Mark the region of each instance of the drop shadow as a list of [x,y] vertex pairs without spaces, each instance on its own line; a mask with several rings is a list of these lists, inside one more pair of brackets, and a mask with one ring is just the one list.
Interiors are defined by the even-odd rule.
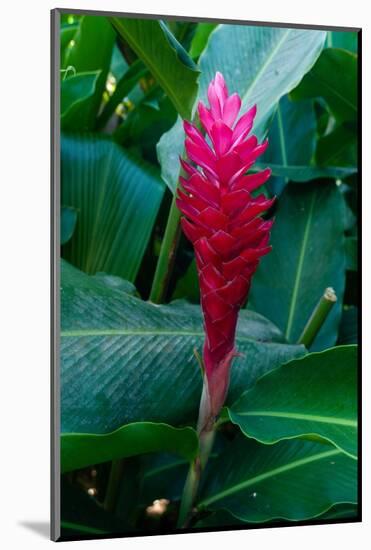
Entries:
[[22,521],[18,522],[18,524],[23,527],[32,531],[40,536],[40,537],[50,539],[50,523],[45,521],[46,522],[40,521]]

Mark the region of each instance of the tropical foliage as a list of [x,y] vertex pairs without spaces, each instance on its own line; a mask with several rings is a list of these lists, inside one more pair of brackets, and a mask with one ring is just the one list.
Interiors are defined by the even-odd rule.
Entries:
[[[190,528],[194,530],[225,526],[357,518],[357,133],[357,33],[343,32],[62,14],[60,31],[61,139],[61,275],[61,517],[63,538],[115,533],[163,532],[175,529],[188,464],[198,455],[198,441],[195,429],[202,384],[198,360],[204,337],[192,245],[179,233],[179,217],[173,199],[178,180],[184,141],[182,119],[196,119],[195,102],[205,98],[207,86],[217,71],[223,72],[231,92],[239,92],[245,108],[258,104],[255,131],[260,140],[268,134],[270,144],[255,169],[272,168],[272,176],[263,189],[267,197],[278,197],[266,217],[275,219],[272,231],[272,252],[263,258],[255,275],[246,308],[240,314],[237,332],[238,357],[233,362],[227,402],[219,419],[216,441],[198,494]],[[310,344],[301,336],[312,313],[326,288],[333,287],[338,300],[318,326]]]

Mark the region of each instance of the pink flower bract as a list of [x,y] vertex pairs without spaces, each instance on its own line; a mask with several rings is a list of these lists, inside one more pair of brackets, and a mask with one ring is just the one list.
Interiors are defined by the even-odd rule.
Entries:
[[250,134],[256,112],[255,105],[237,120],[242,101],[237,93],[229,95],[223,76],[217,72],[215,78],[208,87],[209,109],[200,101],[198,107],[199,118],[208,138],[193,124],[184,120],[184,129],[186,134],[185,147],[190,162],[180,160],[187,177],[180,177],[181,187],[178,191],[177,205],[183,215],[181,222],[184,233],[193,244],[195,252],[206,338],[204,343],[203,358],[207,382],[210,414],[216,416],[224,402],[228,388],[230,364],[235,353],[235,335],[238,313],[246,301],[252,278],[261,256],[270,251],[268,243],[272,221],[265,221],[259,216],[272,205],[273,201],[262,195],[253,198],[252,192],[267,181],[271,173],[270,168],[250,175],[245,174],[266,149],[268,141],[258,144],[257,138]]

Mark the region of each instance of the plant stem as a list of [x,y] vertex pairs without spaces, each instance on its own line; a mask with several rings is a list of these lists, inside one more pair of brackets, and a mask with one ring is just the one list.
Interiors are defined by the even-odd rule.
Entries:
[[106,511],[113,513],[115,509],[121,481],[123,475],[124,467],[124,459],[113,460],[112,463],[106,493],[103,506]]
[[154,278],[150,294],[149,300],[155,303],[161,303],[164,299],[174,263],[176,251],[180,234],[180,226],[179,222],[180,218],[180,213],[176,205],[176,193],[175,191],[172,201],[166,228],[162,244]]
[[211,452],[215,437],[215,422],[208,431],[204,431],[199,434],[199,440],[200,448],[199,453],[195,460],[190,465],[183,492],[177,526],[179,528],[183,528],[187,527],[192,517],[192,509],[197,493],[202,473],[204,470]]
[[298,344],[302,344],[309,348],[313,342],[331,310],[337,300],[336,294],[333,288],[329,287],[325,291],[311,315],[298,341]]

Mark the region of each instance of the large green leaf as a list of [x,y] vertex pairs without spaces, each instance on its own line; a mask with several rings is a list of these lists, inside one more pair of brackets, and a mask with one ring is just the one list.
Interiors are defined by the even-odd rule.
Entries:
[[226,510],[241,520],[251,522],[263,522],[275,519],[285,519],[295,521],[317,517],[339,503],[357,503],[357,462],[336,448],[331,446],[297,439],[279,442],[275,445],[263,445],[241,435],[233,443],[212,465],[207,474],[207,478],[200,497],[198,509]]
[[155,169],[148,164],[124,150],[107,138],[95,136],[67,135],[62,137],[61,150],[62,174],[62,203],[74,207],[78,212],[78,220],[74,234],[64,251],[64,256],[75,265],[86,272],[92,273],[102,271],[134,281],[151,234],[164,191],[164,187]]
[[324,31],[311,31],[299,29],[237,25],[221,25],[211,34],[207,47],[201,56],[199,64],[202,72],[200,79],[200,98],[206,101],[208,84],[218,70],[222,72],[230,89],[239,93],[242,99],[242,106],[243,110],[256,103],[258,108],[255,126],[263,127],[272,114],[279,99],[295,87],[309,69],[313,66],[323,47],[326,36]]
[[273,249],[266,257],[262,258],[260,265],[254,277],[250,294],[250,304],[255,310],[271,319],[284,333],[286,338],[292,342],[297,341],[306,323],[327,286],[334,288],[338,299],[314,341],[312,350],[320,350],[335,344],[341,311],[345,280],[344,219],[344,199],[337,186],[330,182],[320,182],[305,186],[289,184],[278,201],[275,222],[272,229],[271,242]]
[[321,97],[325,99],[332,113],[339,122],[357,120],[357,55],[342,49],[330,48],[326,48],[322,53],[314,67],[303,79],[299,86],[291,93],[291,97],[296,100],[310,98]]
[[291,361],[260,378],[253,388],[242,395],[229,409],[231,421],[237,424],[246,435],[266,444],[275,443],[280,440],[301,436],[315,435],[325,438],[342,450],[353,456],[357,456],[357,346],[339,346],[322,352],[309,354],[303,358]]
[[[326,32],[294,29],[238,25],[220,25],[211,33],[206,47],[199,59],[199,65],[201,70],[199,99],[206,100],[207,88],[210,82],[215,76],[216,71],[222,72],[231,92],[238,92],[242,98],[242,112],[256,102],[258,109],[254,132],[261,136],[264,132],[279,99],[295,87],[317,59],[322,49],[326,35]],[[182,153],[184,138],[180,121],[159,141],[158,154],[162,169],[162,175],[170,189],[174,191],[179,173],[178,155]]]
[[[269,147],[261,159],[262,162],[282,167],[282,169],[293,166],[309,166],[311,160],[314,154],[316,139],[316,120],[312,101],[303,101],[299,103],[291,101],[288,96],[284,96],[279,103],[271,126],[269,132]],[[279,194],[285,185],[289,180],[288,176],[282,177],[273,176],[269,181],[269,186],[274,194]]]
[[192,108],[197,92],[198,87],[197,83],[199,72],[191,59],[183,48],[177,41],[163,22],[153,19],[117,18],[111,18],[112,23],[120,36],[124,39],[148,67],[152,74],[168,95],[180,115],[186,118],[190,116]]
[[[175,426],[196,421],[202,385],[201,373],[193,353],[194,346],[200,353],[204,338],[200,308],[180,301],[164,306],[156,306],[125,293],[122,288],[109,285],[100,277],[91,277],[62,262],[61,315],[61,415],[62,432],[104,433],[112,431],[128,423],[141,421],[164,422]],[[243,356],[235,359],[232,369],[229,402],[235,401],[244,390],[249,388],[260,375],[292,358],[304,354],[304,347],[285,344],[279,331],[267,320],[252,312],[244,311],[240,318],[237,336],[237,348]]]
[[[217,510],[219,511],[209,513],[208,515],[198,521],[193,527],[196,529],[208,529],[241,526],[249,522],[237,518],[224,510]],[[327,523],[328,520],[347,519],[351,520],[357,518],[357,505],[353,504],[340,504],[331,507],[328,511],[315,518],[316,521],[322,521]],[[290,525],[289,521],[286,525]]]
[[206,514],[192,526],[195,529],[202,529],[211,530],[215,528],[223,528],[239,526],[243,525],[247,522],[237,519],[236,517],[224,510],[217,510],[219,511],[212,512],[206,515]]
[[101,71],[95,87],[95,92],[88,104],[85,104],[79,116],[85,120],[84,126],[88,129],[94,129],[96,116],[100,108],[102,97],[111,60],[115,36],[114,32],[106,17],[87,15],[81,18],[78,29],[75,34],[73,46],[68,48],[65,57],[65,66],[70,66],[74,67],[76,73],[82,73],[94,71]]
[[165,424],[146,422],[139,422],[126,425],[110,433],[104,434],[78,433],[62,433],[61,438],[61,471],[65,472],[108,461],[147,453],[163,451],[175,453],[189,460],[195,459],[198,448],[198,440],[196,432],[191,427],[175,428]]

